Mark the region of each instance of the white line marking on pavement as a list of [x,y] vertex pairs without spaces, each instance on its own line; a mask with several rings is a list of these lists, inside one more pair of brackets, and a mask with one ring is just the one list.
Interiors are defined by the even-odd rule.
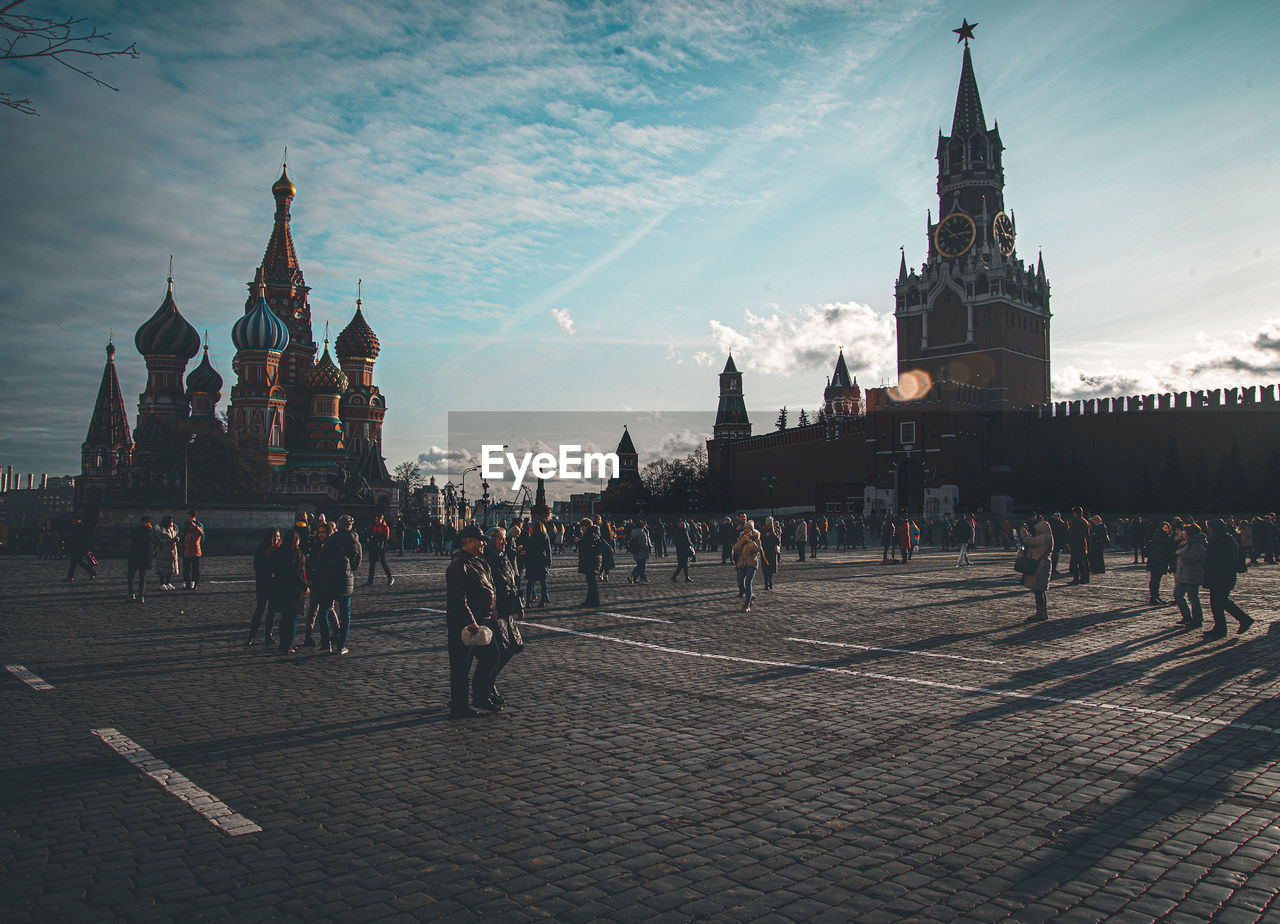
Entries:
[[1000,665],[1004,665],[1006,661],[984,659],[907,649],[886,648],[800,638],[786,638],[787,641],[833,647],[857,649],[867,651],[910,654],[926,657],[950,659],[967,662]]
[[1237,728],[1273,735],[1280,735],[1280,729],[1255,724],[1089,700],[1074,699],[967,685],[810,664],[756,659],[687,650],[526,621],[525,625],[560,633],[632,646],[665,653],[765,667],[781,668],[821,673],[829,673],[956,692],[978,694],[1004,698],[1077,706],[1105,711],[1122,712],[1212,726]]
[[203,582],[209,584],[239,584],[256,583],[256,579],[244,579],[242,580],[212,580]]
[[438,614],[446,614],[447,611],[428,607],[413,607],[411,608],[396,609],[389,612],[393,614],[397,613],[416,612],[424,612]]
[[33,689],[41,691],[53,690],[53,686],[38,676],[21,665],[5,665],[5,668]]
[[669,624],[673,624],[673,621],[664,619],[631,615],[611,612],[598,611],[592,615],[606,616],[625,619],[662,623]]
[[93,734],[169,792],[188,805],[207,820],[231,836],[236,836],[263,831],[259,825],[247,818],[232,811],[232,809],[186,777],[113,728],[91,729]]

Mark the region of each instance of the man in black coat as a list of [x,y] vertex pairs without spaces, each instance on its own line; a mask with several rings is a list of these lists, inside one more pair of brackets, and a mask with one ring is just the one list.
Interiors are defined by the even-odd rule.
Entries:
[[688,570],[689,562],[693,554],[693,544],[685,521],[681,520],[673,530],[673,537],[677,558],[677,566],[670,579],[674,583],[683,570],[685,577],[685,581],[692,582]]
[[1209,542],[1204,561],[1204,584],[1210,591],[1210,607],[1214,622],[1213,628],[1203,634],[1206,639],[1217,639],[1225,637],[1227,633],[1225,614],[1229,612],[1238,622],[1238,634],[1246,631],[1253,625],[1253,619],[1245,613],[1228,596],[1234,588],[1239,570],[1243,567],[1243,553],[1222,519],[1210,519],[1207,524]]
[[454,554],[445,574],[447,643],[450,668],[451,718],[473,717],[480,714],[468,706],[468,680],[473,650],[462,641],[463,628],[478,626],[496,615],[496,595],[489,566],[482,554],[486,542],[479,527],[468,524],[456,534],[461,547]]
[[[361,545],[354,531],[354,520],[350,515],[338,519],[336,531],[312,554],[312,589],[313,605],[323,622],[321,626],[321,648],[343,655],[348,653],[347,644],[351,622],[351,606],[356,574],[360,566],[362,555]],[[328,624],[330,605],[335,612],[335,624],[331,642]]]

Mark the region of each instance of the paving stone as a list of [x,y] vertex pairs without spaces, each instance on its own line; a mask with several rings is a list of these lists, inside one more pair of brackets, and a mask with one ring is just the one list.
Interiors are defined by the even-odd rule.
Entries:
[[[871,552],[838,552],[801,565],[789,562],[749,615],[737,611],[732,569],[695,563],[695,585],[604,585],[604,613],[556,605],[530,614],[526,649],[503,673],[502,688],[514,705],[501,715],[453,723],[446,718],[447,672],[441,616],[414,608],[442,609],[443,558],[396,556],[397,585],[357,589],[351,656],[335,660],[303,651],[288,662],[240,644],[253,593],[249,578],[247,558],[208,558],[201,592],[153,595],[144,606],[122,600],[122,562],[105,562],[99,582],[62,586],[59,563],[0,558],[0,647],[54,686],[42,694],[0,676],[0,867],[6,870],[6,919],[297,919],[570,920],[1155,920],[1259,919],[1280,887],[1280,831],[1268,807],[1280,788],[1273,743],[1280,737],[1279,642],[1266,632],[1269,600],[1280,598],[1280,567],[1252,567],[1234,595],[1260,624],[1239,642],[1215,647],[1170,630],[1169,612],[1142,607],[1147,576],[1118,556],[1088,587],[1051,586],[1049,624],[1024,627],[1030,596],[1014,587],[1007,553],[980,549],[974,567],[958,575],[953,556],[927,550],[901,570],[880,566]],[[231,838],[103,746],[89,729],[112,727],[264,829]],[[553,600],[575,600],[568,569],[553,574]],[[621,619],[606,612],[666,619],[668,624]]]

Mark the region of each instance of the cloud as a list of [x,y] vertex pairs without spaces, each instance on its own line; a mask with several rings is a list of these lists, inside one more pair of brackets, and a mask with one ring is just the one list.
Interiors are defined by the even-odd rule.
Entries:
[[574,322],[569,309],[553,309],[549,310],[555,320],[558,327],[562,332],[570,336],[574,336]]
[[433,445],[429,449],[419,454],[416,461],[423,469],[425,474],[455,473],[478,463],[479,459],[478,454],[466,449],[452,450]]
[[[842,348],[851,373],[875,380],[890,376],[896,365],[896,337],[893,317],[856,302],[847,302],[803,307],[792,313],[775,306],[768,317],[746,310],[740,328],[714,319],[710,322],[711,336],[722,356],[732,351],[739,370],[783,376],[834,365],[838,353]],[[701,350],[692,357],[700,365],[712,365],[717,355]]]
[[[1280,374],[1280,318],[1264,321],[1260,329],[1252,331],[1233,330],[1213,338],[1201,332],[1194,339],[1194,346],[1176,358],[1148,361],[1137,367],[1125,367],[1113,362],[1074,361],[1055,364],[1053,372],[1053,395],[1056,400],[1073,400],[1185,391],[1256,384],[1271,384]],[[1109,356],[1123,356],[1124,346],[1115,344],[1096,351]]]
[[712,438],[711,432],[695,432],[687,427],[677,432],[668,433],[662,437],[657,449],[652,455],[657,458],[670,459],[683,458],[699,450],[705,450],[706,441]]

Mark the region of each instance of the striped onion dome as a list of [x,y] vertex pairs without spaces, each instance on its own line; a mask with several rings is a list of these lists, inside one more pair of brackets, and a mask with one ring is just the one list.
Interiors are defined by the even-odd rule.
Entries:
[[201,362],[187,377],[186,382],[188,394],[193,392],[215,394],[219,393],[223,385],[223,379],[210,364],[207,343],[204,348],[204,354]]
[[179,312],[173,297],[173,279],[170,275],[166,295],[160,307],[135,333],[135,345],[143,356],[163,355],[180,357],[189,360],[200,350],[200,338],[198,332]]
[[340,359],[355,357],[371,359],[376,359],[380,351],[380,344],[378,338],[367,323],[362,313],[360,302],[357,299],[357,307],[354,317],[344,330],[337,337],[335,343],[335,352]]
[[303,386],[314,394],[341,395],[347,390],[348,384],[347,377],[334,363],[330,356],[326,339],[321,359],[303,376]]
[[235,323],[232,333],[232,340],[238,350],[252,350],[281,352],[288,346],[289,338],[287,326],[270,309],[261,288],[253,309]]

